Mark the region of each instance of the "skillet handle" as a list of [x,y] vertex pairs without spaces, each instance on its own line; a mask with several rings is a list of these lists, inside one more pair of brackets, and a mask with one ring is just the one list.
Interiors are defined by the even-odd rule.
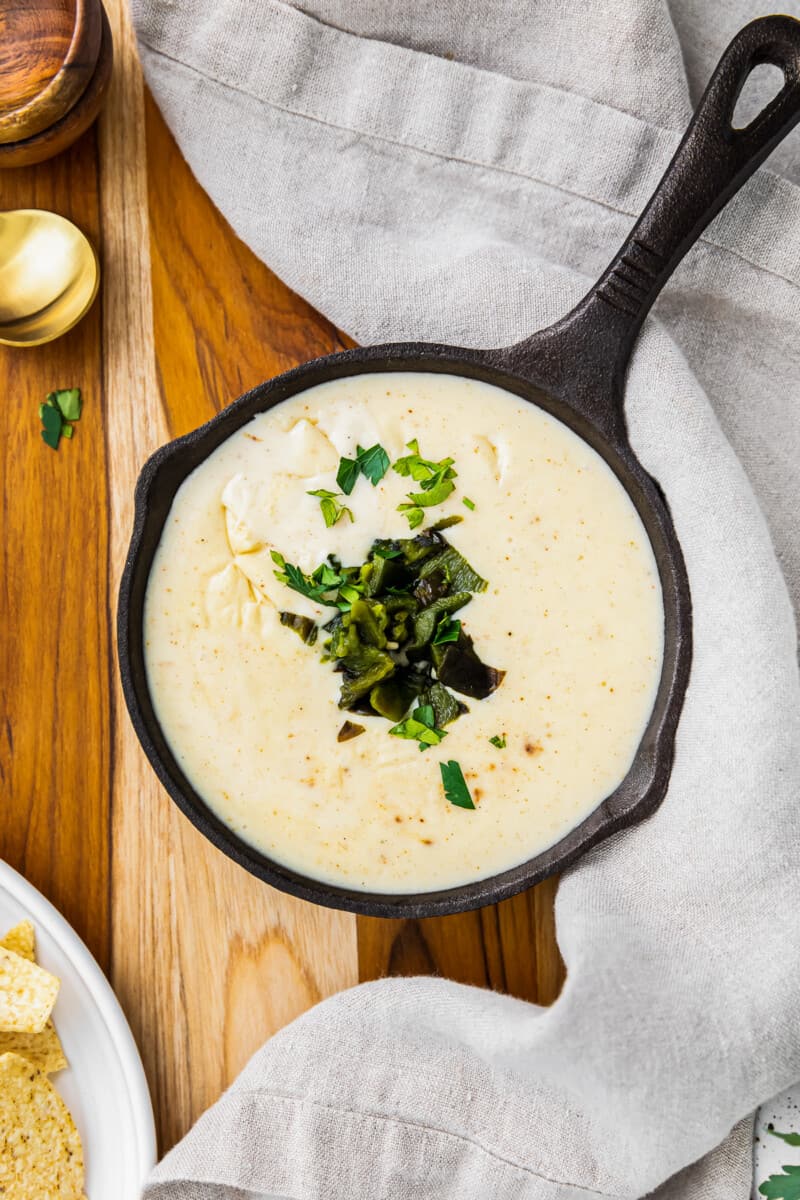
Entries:
[[[645,209],[607,270],[574,310],[554,325],[499,353],[496,361],[577,403],[605,432],[619,434],[624,428],[622,401],[625,373],[636,336],[653,302],[681,259],[712,219],[800,119],[800,20],[778,15],[756,19],[738,32],[722,56],[676,152]],[[782,69],[785,85],[747,127],[738,130],[731,125],[737,101],[752,68],[766,62]]]

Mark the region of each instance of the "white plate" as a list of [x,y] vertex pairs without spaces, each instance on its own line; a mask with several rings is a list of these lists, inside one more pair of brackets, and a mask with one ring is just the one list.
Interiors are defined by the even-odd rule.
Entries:
[[759,1191],[760,1185],[771,1176],[785,1176],[784,1168],[788,1165],[797,1168],[800,1164],[800,1146],[792,1146],[769,1132],[768,1125],[782,1133],[800,1135],[800,1083],[761,1107],[757,1114],[755,1128],[753,1200],[765,1200]]
[[73,1115],[83,1142],[87,1169],[86,1192],[89,1200],[139,1200],[142,1184],[155,1162],[156,1148],[153,1112],[143,1069],[133,1037],[114,993],[91,953],[57,910],[18,873],[0,860],[0,935],[20,921],[28,918],[35,925],[38,961],[62,980],[53,1016],[70,1067],[54,1076],[54,1083]]

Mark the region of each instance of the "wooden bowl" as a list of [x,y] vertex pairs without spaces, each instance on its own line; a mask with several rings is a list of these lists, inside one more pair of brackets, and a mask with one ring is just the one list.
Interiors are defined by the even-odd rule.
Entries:
[[70,145],[96,119],[109,84],[113,57],[111,31],[100,0],[9,0],[0,0],[0,168],[25,165],[45,160]]

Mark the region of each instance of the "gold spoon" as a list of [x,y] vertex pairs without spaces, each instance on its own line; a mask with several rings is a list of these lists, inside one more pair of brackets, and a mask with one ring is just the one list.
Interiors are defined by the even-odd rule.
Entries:
[[60,215],[45,210],[21,209],[0,214],[0,343],[12,346],[35,346],[51,341],[71,329],[86,313],[96,296],[99,284],[99,264],[93,245],[74,224]]

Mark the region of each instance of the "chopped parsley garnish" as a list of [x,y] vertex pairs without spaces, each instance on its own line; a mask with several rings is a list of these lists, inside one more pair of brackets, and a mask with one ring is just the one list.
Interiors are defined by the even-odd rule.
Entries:
[[388,470],[390,465],[389,456],[380,444],[376,444],[366,450],[357,445],[357,456],[356,461],[362,474],[375,486],[381,481]]
[[[338,707],[354,714],[378,715],[391,723],[390,735],[417,743],[420,752],[442,744],[449,724],[470,710],[457,694],[484,700],[502,683],[505,673],[482,662],[456,613],[470,603],[475,593],[486,591],[488,584],[442,533],[463,518],[450,515],[412,537],[375,539],[364,563],[346,567],[332,554],[309,575],[273,549],[276,578],[305,597],[335,611],[323,628],[327,635],[321,661],[330,663],[341,680]],[[400,506],[412,528],[424,519],[424,509],[447,498],[454,489],[453,459],[446,458],[437,463],[421,458],[416,440],[407,444],[412,453],[394,463],[395,471],[418,482],[421,491],[408,493],[409,503]],[[347,496],[361,473],[377,484],[390,464],[380,445],[365,451],[358,447],[356,460],[341,458],[336,481]],[[439,762],[446,801],[463,809],[476,808],[458,761]],[[285,611],[280,620],[310,645],[317,640],[318,628],[313,620]],[[309,493],[320,499],[327,526],[334,525],[345,510],[334,493],[322,489]],[[364,726],[347,720],[341,727],[336,739],[342,743],[365,732]],[[488,739],[500,750],[507,744],[504,733]],[[336,507],[326,515],[324,506],[329,503]]]
[[353,602],[359,599],[363,590],[361,586],[354,584],[343,584],[339,589],[338,596],[336,604],[341,612],[347,612],[351,610]]
[[302,572],[299,567],[287,562],[282,554],[274,550],[270,552],[272,559],[280,569],[273,572],[276,578],[300,594],[317,603],[335,606],[337,601],[325,598],[343,582],[343,577],[327,563],[322,564],[309,576]]
[[454,480],[457,476],[452,458],[446,457],[438,462],[425,459],[420,455],[418,440],[413,438],[406,446],[412,453],[398,459],[393,465],[392,469],[402,476],[411,478],[420,485],[420,492],[407,492],[407,501],[398,506],[398,511],[405,515],[411,529],[418,527],[424,519],[424,509],[441,504],[451,495],[455,488]]
[[434,636],[432,640],[432,645],[439,645],[458,641],[461,629],[461,624],[460,620],[451,618],[449,615],[445,615],[439,622]]
[[42,437],[46,444],[57,450],[61,435],[62,425],[62,417],[56,406],[49,406],[45,404],[40,407],[40,416],[43,426]]
[[476,507],[475,503],[468,497],[463,497],[462,502],[470,511],[474,511]]
[[57,390],[48,394],[44,403],[39,406],[39,415],[43,425],[42,437],[46,444],[57,451],[61,437],[72,438],[75,429],[69,423],[80,419],[82,407],[81,393],[79,388]]
[[79,388],[57,390],[47,396],[47,403],[54,401],[66,421],[76,421],[80,419],[82,407],[81,392]]
[[418,740],[420,752],[439,744],[448,733],[444,730],[436,727],[433,705],[425,704],[415,708],[410,716],[389,730],[390,734],[406,739]]
[[357,446],[356,459],[341,457],[337,472],[336,481],[342,492],[349,497],[361,473],[366,478],[375,486],[381,481],[389,468],[390,464],[389,456],[381,445],[377,443],[367,449]]
[[502,682],[505,673],[482,662],[461,622],[452,615],[470,603],[474,593],[485,590],[488,584],[444,537],[440,528],[432,527],[412,538],[376,539],[364,563],[345,567],[332,556],[309,576],[274,550],[275,578],[314,602],[337,610],[325,626],[324,657],[341,676],[339,707],[350,711],[382,716],[393,724],[393,735],[412,738],[424,745],[440,744],[445,726],[468,710],[453,691],[482,700]]
[[341,456],[338,468],[336,478],[337,485],[345,495],[350,495],[354,487],[360,473],[358,461]]
[[307,492],[307,494],[320,500],[320,508],[327,528],[334,526],[343,515],[347,513],[352,523],[354,519],[352,511],[338,502],[338,494],[325,489],[318,489]]
[[445,763],[440,762],[440,770],[446,799],[453,805],[464,809],[475,810],[475,805],[459,763],[453,759]]

